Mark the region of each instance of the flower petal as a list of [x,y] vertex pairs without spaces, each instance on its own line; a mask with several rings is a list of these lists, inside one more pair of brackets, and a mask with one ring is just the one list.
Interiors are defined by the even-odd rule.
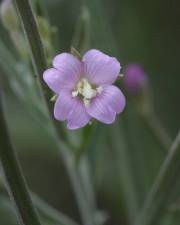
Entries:
[[73,108],[73,109],[68,117],[68,122],[67,127],[68,129],[72,129],[72,130],[84,127],[90,120],[92,118],[87,114],[86,109],[84,105],[81,100],[76,98],[76,103]]
[[106,103],[107,106],[117,113],[121,113],[124,109],[125,105],[126,102],[125,97],[119,88],[113,85],[108,85],[103,87],[103,90],[101,94],[102,95],[101,98],[103,98]]
[[75,100],[72,96],[70,91],[68,90],[62,90],[59,95],[57,100],[55,104],[54,111],[54,117],[58,120],[59,120],[63,121],[67,119],[69,114],[70,114],[73,109],[74,105],[76,105],[76,101]]
[[52,68],[45,70],[45,72],[43,74],[43,78],[44,80],[47,84],[55,93],[59,93],[61,89],[62,83],[60,81],[60,72],[57,70],[53,68]]
[[43,75],[43,77],[48,86],[54,91],[54,92],[59,93],[61,89],[65,88],[69,88],[72,89],[75,85],[78,80],[79,80],[80,76],[82,73],[82,63],[72,55],[68,53],[63,53],[56,56],[53,61],[53,66],[56,68],[51,68],[46,70]]
[[62,77],[63,76],[65,77],[63,78],[69,81],[67,82],[73,83],[77,81],[80,77],[82,73],[82,62],[78,60],[78,59],[71,54],[67,53],[61,53],[55,57],[53,61],[53,65],[56,69],[60,71]]
[[84,74],[88,80],[92,83],[99,84],[97,85],[108,84],[112,84],[117,78],[120,72],[120,64],[115,57],[111,57],[97,50],[93,49],[91,50],[90,50],[83,56],[84,70]]
[[113,123],[115,121],[116,113],[115,111],[108,107],[107,108],[106,101],[100,96],[98,96],[92,101],[89,107],[87,107],[87,111],[90,116],[104,123],[109,124]]
[[125,106],[125,98],[121,91],[115,86],[111,85],[106,85],[108,86],[103,86],[103,90],[101,94],[92,100],[91,104],[90,105],[87,109],[88,114],[93,117],[102,122],[108,124],[112,123],[115,121],[116,113],[118,113],[122,112]]

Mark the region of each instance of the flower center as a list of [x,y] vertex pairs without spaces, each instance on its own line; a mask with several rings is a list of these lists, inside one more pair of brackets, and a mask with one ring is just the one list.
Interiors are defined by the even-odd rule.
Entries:
[[87,108],[90,104],[92,98],[93,99],[97,94],[102,92],[102,88],[101,86],[97,87],[96,87],[88,82],[88,80],[84,78],[82,78],[77,84],[75,89],[76,90],[72,91],[72,96],[74,97],[78,96],[81,97],[86,107],[87,105]]

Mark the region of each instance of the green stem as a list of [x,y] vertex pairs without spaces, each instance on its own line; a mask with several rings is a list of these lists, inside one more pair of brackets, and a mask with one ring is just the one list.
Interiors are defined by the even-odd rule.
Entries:
[[[94,138],[94,134],[97,126],[94,121],[92,125],[88,126],[83,129],[82,140],[78,148],[77,148],[75,156],[76,164],[82,185],[83,185],[88,204],[92,215],[95,215],[95,224],[98,224],[103,222],[98,220],[96,215],[97,211],[96,200],[95,192],[93,186],[88,157],[88,150],[92,149],[92,145],[91,143]],[[79,18],[75,27],[75,31],[73,37],[71,46],[71,53],[81,60],[82,58],[82,54],[89,49],[90,45],[90,16],[88,8],[86,6],[82,0],[81,5],[81,12]]]
[[180,175],[180,130],[171,147],[165,160],[161,167],[158,175],[155,181],[149,194],[148,195],[144,205],[135,223],[135,225],[149,225],[156,224],[156,223],[160,218],[167,206],[167,203],[173,187],[174,186],[178,176]]
[[119,182],[122,189],[123,194],[122,194],[127,212],[130,225],[131,224],[133,224],[135,216],[137,212],[139,205],[139,200],[138,198],[136,174],[134,170],[132,168],[132,153],[129,152],[129,149],[133,149],[128,145],[132,144],[130,142],[126,142],[125,143],[124,138],[131,139],[130,135],[128,130],[127,117],[125,118],[121,118],[121,122],[119,121],[113,126],[109,133],[112,149],[112,154],[114,158],[114,163],[116,167],[119,172],[119,177],[117,177],[118,181]]
[[[46,60],[42,44],[35,19],[30,5],[28,0],[14,0],[17,6],[18,12],[19,12],[24,29],[26,35],[29,43],[32,55],[32,59],[35,71],[39,80],[40,88],[44,101],[47,106],[50,119],[51,117],[51,108],[50,97],[48,94],[47,87],[43,80],[42,75],[47,66],[46,64]],[[68,151],[67,146],[59,135],[58,128],[55,123],[53,119],[51,119],[52,123],[52,132],[57,144],[58,148],[60,151],[60,155],[63,159],[65,165],[70,178],[75,195],[84,225],[90,225],[94,224],[94,219],[90,212],[88,203],[86,200],[86,196],[84,195],[84,191],[74,164],[74,160],[72,156],[71,152]]]
[[[31,194],[32,201],[37,209],[37,211],[45,217],[53,221],[63,225],[79,225],[75,222],[70,218],[64,214],[60,212],[47,203],[46,201],[42,199],[37,195],[35,193],[31,192],[30,194]],[[0,175],[0,188],[3,188],[4,191],[4,186],[3,177],[1,177],[1,172]]]
[[65,225],[78,225],[77,223],[73,221],[73,220],[62,213],[58,211],[43,200],[38,196],[36,194],[32,193],[32,195],[31,193],[32,199],[39,212],[40,212],[46,217],[60,224]]
[[5,119],[5,114],[3,110],[2,95],[2,91],[1,89],[0,96],[0,125],[1,129],[0,130],[0,157],[3,170],[6,179],[6,183],[8,191],[11,197],[15,204],[20,223],[23,225],[40,225],[40,223],[38,217],[34,208],[30,197],[29,194],[26,182],[22,173],[21,169],[15,150],[12,145],[9,134],[7,126]]
[[[74,156],[70,155],[68,156],[70,157],[66,157],[68,153],[66,148],[65,147],[63,152],[61,152],[61,156],[63,153],[63,157],[66,165],[66,168],[69,174],[72,185],[78,205],[82,220],[83,224],[86,225],[90,225],[95,224],[94,217],[90,204],[88,201],[88,197],[86,196],[86,192],[79,174],[77,170],[77,166],[74,159]],[[62,145],[61,146],[62,148]]]
[[82,156],[81,161],[79,165],[79,173],[84,187],[89,204],[91,207],[95,215],[96,211],[96,201],[95,192],[93,188],[93,184],[92,179],[89,179],[92,177],[90,173],[89,162],[87,157],[83,157]]
[[92,124],[94,125],[89,125],[87,126],[83,129],[82,140],[79,147],[76,150],[75,158],[77,166],[79,165],[81,158],[82,157],[83,157],[86,152],[89,149],[87,149],[89,145],[95,129],[96,129],[96,124]]
[[42,95],[46,101],[46,103],[49,109],[51,109],[50,104],[48,103],[51,97],[49,93],[48,89],[44,81],[43,82],[43,77],[42,75],[44,71],[47,67],[46,57],[44,51],[41,39],[33,13],[31,6],[28,0],[14,0],[16,4],[19,13],[23,26],[26,37],[27,37],[30,48],[31,54],[31,58],[33,63],[35,74],[35,79],[36,77],[39,79],[40,87]]
[[166,151],[168,150],[171,145],[172,142],[171,139],[162,125],[158,118],[154,112],[149,112],[151,113],[142,114],[142,117],[144,122],[146,126],[149,130],[150,132],[160,145],[160,147]]

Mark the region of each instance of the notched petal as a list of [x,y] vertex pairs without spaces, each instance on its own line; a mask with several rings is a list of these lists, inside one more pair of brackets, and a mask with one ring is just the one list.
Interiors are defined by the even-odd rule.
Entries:
[[73,108],[73,109],[69,115],[67,121],[68,119],[67,128],[72,130],[81,128],[85,126],[87,124],[88,124],[91,118],[86,111],[86,109],[82,101],[78,99],[76,99],[76,103]]
[[115,120],[116,114],[122,112],[125,106],[125,98],[122,92],[115,86],[111,85],[107,85],[102,87],[103,90],[102,91],[96,98],[94,98],[90,105],[87,109],[88,114],[94,118],[104,123],[109,124],[114,122]]
[[113,123],[115,121],[116,113],[115,111],[114,111],[105,104],[100,97],[96,97],[91,103],[89,107],[87,109],[88,114],[92,117],[104,123],[109,124]]
[[82,68],[83,70],[82,62],[81,62],[72,55],[68,53],[63,53],[58,55],[54,58],[53,63],[54,68],[47,69],[44,73],[43,76],[43,78],[48,85],[55,93],[59,93],[61,91],[60,90],[68,88],[71,89],[74,87],[82,74]]
[[108,85],[103,87],[102,97],[106,103],[108,107],[109,107],[117,113],[121,113],[124,109],[125,108],[126,100],[124,95],[119,88],[113,85]]
[[73,98],[69,90],[64,90],[60,92],[60,95],[59,95],[54,107],[54,117],[58,120],[63,121],[67,119],[69,114],[70,114],[74,107],[74,106],[76,103],[75,99]]
[[56,93],[59,93],[61,89],[61,85],[59,81],[60,79],[60,73],[57,69],[53,68],[52,68],[45,70],[45,72],[43,74],[43,78],[46,83],[50,88],[51,89]]
[[78,79],[80,76],[82,72],[82,65],[81,61],[80,61],[75,57],[72,54],[68,53],[61,53],[54,58],[53,62],[53,66],[57,69],[67,74],[72,74],[72,78],[74,79]]
[[116,58],[112,57],[109,56],[98,50],[93,49],[86,52],[86,53],[83,57],[84,74],[90,82],[100,85],[106,84],[110,84],[114,83],[118,76],[120,72],[121,67],[119,62]]

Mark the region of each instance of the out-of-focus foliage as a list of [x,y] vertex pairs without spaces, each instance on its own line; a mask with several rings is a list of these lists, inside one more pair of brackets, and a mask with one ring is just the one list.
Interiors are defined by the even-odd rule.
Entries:
[[[179,117],[180,113],[179,95],[180,70],[179,57],[180,47],[179,43],[180,37],[179,23],[180,19],[180,1],[174,1],[110,0],[87,0],[81,1],[65,0],[41,1],[44,9],[44,15],[48,20],[44,22],[40,17],[39,21],[43,28],[42,32],[46,37],[44,41],[49,59],[56,53],[69,50],[72,45],[77,48],[81,48],[75,43],[79,33],[83,36],[83,48],[78,50],[83,52],[88,48],[96,48],[115,56],[119,59],[123,67],[130,63],[138,63],[143,65],[149,77],[155,110],[161,122],[168,132],[170,137],[174,137],[180,125]],[[133,103],[127,100],[126,110],[119,117],[115,124],[109,126],[99,125],[93,132],[93,136],[85,153],[88,157],[95,190],[99,208],[104,211],[108,219],[106,224],[133,224],[133,223],[156,176],[166,153],[150,133]],[[30,188],[44,198],[55,207],[78,221],[80,220],[77,208],[67,175],[62,162],[57,155],[55,145],[52,139],[47,120],[36,83],[33,78],[33,73],[28,54],[24,57],[17,51],[7,30],[0,23],[0,76],[4,76],[6,88],[8,110],[7,112],[11,133],[19,154]],[[172,189],[173,196],[169,196],[169,206],[166,213],[159,224],[166,225],[178,225],[180,220],[180,213],[177,202],[180,196],[179,188],[180,184],[178,176],[177,183]],[[12,206],[2,193],[0,197],[0,224],[11,225],[17,224],[10,215],[15,215]],[[71,144],[79,145],[83,138],[82,131],[67,131]],[[175,204],[177,210],[171,210]],[[122,83],[120,79],[120,87]]]

